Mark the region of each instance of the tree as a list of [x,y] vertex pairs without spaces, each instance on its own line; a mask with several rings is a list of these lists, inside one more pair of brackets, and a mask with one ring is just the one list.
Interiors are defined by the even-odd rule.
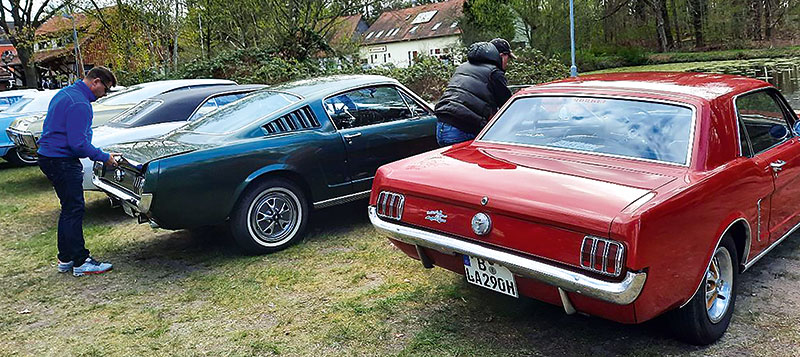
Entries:
[[0,21],[0,25],[5,32],[16,49],[24,72],[24,85],[30,87],[35,87],[38,83],[38,75],[33,58],[35,35],[35,30],[42,24],[48,20],[61,10],[67,5],[66,1],[51,2],[51,0],[44,0],[38,6],[34,4],[39,1],[29,0],[22,1],[18,0],[10,0],[8,4],[3,1],[0,5],[0,19],[7,19],[10,15],[10,19],[14,22],[11,28],[6,21]]
[[459,22],[459,26],[462,31],[462,43],[468,45],[475,42],[486,41],[499,37],[509,40],[513,40],[515,33],[514,19],[515,17],[513,11],[506,1],[500,0],[469,0],[464,3],[463,18]]

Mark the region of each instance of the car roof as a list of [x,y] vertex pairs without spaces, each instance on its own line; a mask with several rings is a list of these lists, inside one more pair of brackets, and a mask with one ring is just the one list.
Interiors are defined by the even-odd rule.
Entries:
[[684,96],[691,96],[709,100],[741,93],[760,88],[772,86],[769,83],[744,76],[721,74],[679,72],[634,72],[630,73],[616,73],[589,75],[561,80],[521,90],[519,94],[533,93],[545,89],[556,89],[561,88],[579,91],[583,89],[594,91],[600,89],[612,89],[634,93],[640,93],[644,92],[669,96],[676,94]]
[[295,94],[307,99],[314,99],[352,88],[369,85],[386,84],[400,84],[396,80],[388,77],[375,75],[337,75],[296,81],[270,87],[271,90],[281,91]]
[[230,92],[253,91],[268,87],[265,85],[252,84],[254,85],[223,85],[195,88],[169,92],[152,97],[151,99],[160,99],[168,102],[184,100],[189,101],[201,101],[207,97],[222,93]]

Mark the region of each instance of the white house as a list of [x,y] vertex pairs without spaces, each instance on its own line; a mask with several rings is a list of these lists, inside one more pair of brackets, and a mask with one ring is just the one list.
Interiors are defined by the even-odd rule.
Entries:
[[365,59],[365,63],[376,66],[389,63],[399,67],[408,67],[417,56],[424,54],[441,58],[449,58],[451,49],[459,45],[461,31],[458,25],[458,20],[462,15],[464,0],[451,0],[435,3],[383,13],[378,19],[364,34],[361,50],[361,57]]

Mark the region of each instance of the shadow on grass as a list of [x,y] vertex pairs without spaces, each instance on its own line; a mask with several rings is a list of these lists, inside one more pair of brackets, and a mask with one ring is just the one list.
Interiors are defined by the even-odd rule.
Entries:
[[7,175],[11,177],[3,181],[1,190],[8,194],[21,195],[33,193],[37,193],[48,190],[52,190],[52,185],[48,179],[40,172],[38,168],[32,167],[21,167],[7,166],[6,170],[0,163],[0,169],[3,175]]

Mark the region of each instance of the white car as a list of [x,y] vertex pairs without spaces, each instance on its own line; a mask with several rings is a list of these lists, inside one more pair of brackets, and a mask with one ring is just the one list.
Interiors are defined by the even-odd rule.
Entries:
[[[119,143],[139,141],[161,136],[202,116],[237,100],[265,86],[261,85],[227,85],[200,88],[162,94],[143,101],[115,117],[107,124],[93,129],[92,145],[100,148]],[[93,161],[87,158],[81,159],[84,175],[83,186],[84,190],[98,190],[92,183],[92,171]]]

